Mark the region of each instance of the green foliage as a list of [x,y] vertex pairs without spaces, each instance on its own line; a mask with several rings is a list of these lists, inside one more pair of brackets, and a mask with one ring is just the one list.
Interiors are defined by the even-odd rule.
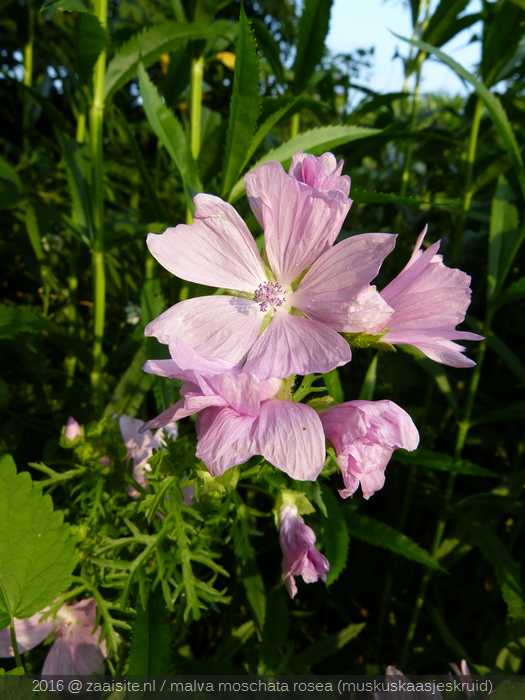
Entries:
[[345,568],[347,563],[349,544],[350,543],[348,529],[345,517],[344,507],[333,493],[326,487],[323,491],[323,500],[326,505],[326,510],[325,519],[321,521],[321,526],[320,530],[324,546],[323,550],[330,564],[330,569],[327,578],[327,585],[329,586],[336,581]]
[[0,608],[3,624],[9,617],[26,618],[41,610],[52,602],[55,597],[65,591],[69,585],[76,558],[74,547],[68,528],[63,522],[62,514],[54,511],[50,496],[42,494],[38,485],[32,483],[30,476],[23,472],[17,475],[15,463],[9,455],[5,455],[0,461]]
[[172,667],[172,653],[173,631],[168,618],[169,613],[165,606],[164,601],[161,595],[151,595],[144,609],[140,603],[138,609],[133,628],[129,655],[127,665],[127,674],[131,676],[158,676],[171,673]]
[[255,41],[249,22],[242,7],[239,25],[239,34],[236,45],[236,52],[235,71],[232,95],[229,111],[229,116],[224,165],[223,195],[227,196],[236,180],[255,131],[259,113],[260,100],[259,83],[259,66]]
[[175,116],[162,100],[155,87],[149,78],[142,64],[138,68],[139,83],[145,111],[150,125],[160,142],[168,152],[177,167],[189,197],[203,189],[197,172],[197,167],[191,153],[189,144],[181,125]]
[[325,42],[329,27],[332,0],[305,0],[299,24],[299,36],[293,68],[294,78],[294,88],[296,92],[300,92],[304,89],[312,74],[322,57],[325,49]]
[[410,538],[384,523],[351,510],[348,515],[348,527],[350,535],[369,544],[389,550],[398,555],[419,563],[429,568],[437,571],[441,570],[440,564],[426,551]]

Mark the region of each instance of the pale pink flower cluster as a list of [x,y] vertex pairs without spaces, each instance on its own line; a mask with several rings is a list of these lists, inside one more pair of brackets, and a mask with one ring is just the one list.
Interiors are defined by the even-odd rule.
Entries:
[[[71,605],[62,605],[54,616],[50,616],[47,609],[39,612],[31,617],[13,621],[19,654],[34,648],[50,636],[54,636],[54,641],[45,659],[42,671],[42,675],[83,675],[102,674],[104,670],[104,660],[107,655],[105,642],[101,640],[101,628],[96,626],[96,604],[94,598],[88,598]],[[0,630],[0,657],[14,657],[14,651],[11,645],[9,628]]]
[[[196,195],[194,222],[169,228],[162,234],[148,234],[147,248],[163,267],[185,281],[219,288],[219,293],[191,298],[174,305],[148,324],[144,332],[168,346],[170,359],[148,361],[144,367],[147,372],[183,381],[179,401],[147,424],[145,430],[156,430],[197,413],[197,456],[215,476],[257,454],[295,480],[315,480],[324,466],[327,439],[335,450],[344,481],[340,495],[346,499],[360,487],[365,499],[384,486],[386,466],[395,448],[416,449],[420,438],[408,413],[391,401],[351,401],[318,413],[309,405],[295,402],[290,391],[295,375],[326,373],[352,360],[347,334],[362,334],[384,343],[413,345],[431,359],[460,368],[474,364],[455,340],[479,340],[481,336],[455,329],[464,319],[470,300],[470,277],[459,270],[448,268],[438,254],[439,242],[423,250],[424,230],[406,266],[380,293],[372,283],[395,244],[396,235],[384,233],[360,234],[335,242],[351,206],[350,181],[330,152],[318,157],[297,153],[287,174],[278,162],[268,162],[249,172],[245,179],[248,202],[264,233],[264,250],[261,254],[249,229],[233,207],[214,195]],[[295,576],[301,575],[306,582],[325,577],[329,564],[315,548],[315,534],[289,506],[280,513],[280,539],[283,552],[283,577],[291,596],[295,595]],[[146,469],[148,455],[131,455],[137,468]],[[150,442],[159,434],[145,432]]]

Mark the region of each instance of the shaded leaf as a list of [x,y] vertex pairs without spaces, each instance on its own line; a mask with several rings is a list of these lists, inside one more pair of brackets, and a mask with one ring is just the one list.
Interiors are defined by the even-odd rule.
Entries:
[[336,581],[345,568],[347,560],[350,540],[345,515],[344,509],[340,502],[330,489],[324,487],[323,492],[323,498],[327,511],[326,517],[321,520],[320,525],[320,533],[323,544],[323,552],[330,564],[330,568],[327,578],[326,584],[329,586]]
[[434,557],[406,535],[388,525],[373,518],[363,515],[351,510],[348,515],[348,523],[350,535],[369,544],[389,550],[396,554],[421,564],[436,571],[443,571],[442,567]]
[[167,619],[168,613],[162,595],[156,594],[150,594],[145,608],[139,603],[133,628],[128,663],[127,674],[131,676],[152,676],[169,674],[173,669],[171,644],[173,640],[172,629]]
[[412,453],[401,450],[397,450],[394,454],[394,459],[399,462],[425,468],[457,474],[485,477],[494,477],[499,476],[491,470],[481,467],[470,461],[465,459],[456,459],[450,455],[429,450],[423,449],[419,449]]
[[293,662],[294,666],[301,669],[309,669],[316,664],[335,654],[347,645],[351,640],[356,638],[365,627],[365,623],[350,624],[335,634],[328,635],[313,644],[304,651],[294,657]]

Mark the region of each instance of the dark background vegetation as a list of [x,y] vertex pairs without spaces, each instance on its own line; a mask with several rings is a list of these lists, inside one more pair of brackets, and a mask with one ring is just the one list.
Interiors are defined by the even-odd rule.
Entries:
[[[435,47],[442,46],[461,29],[481,19],[481,62],[476,75],[498,98],[508,120],[502,126],[470,83],[467,97],[419,94],[419,76],[429,58],[425,47],[405,44],[406,93],[377,94],[366,87],[366,65],[375,58],[367,49],[345,56],[332,56],[324,47],[330,2],[306,2],[315,19],[310,26],[292,0],[247,0],[244,5],[257,42],[260,65],[260,122],[281,108],[284,114],[264,138],[248,165],[296,134],[332,124],[366,126],[381,130],[368,138],[314,149],[334,151],[352,178],[353,205],[342,235],[371,231],[398,232],[398,246],[381,273],[383,283],[402,267],[422,226],[429,222],[429,240],[441,239],[445,261],[472,275],[473,299],[465,327],[483,332],[488,341],[468,351],[479,363],[474,371],[447,368],[401,350],[379,355],[376,376],[368,372],[370,396],[393,399],[409,411],[421,433],[422,453],[395,458],[388,468],[386,487],[367,503],[358,496],[337,506],[328,493],[324,499],[338,527],[330,527],[320,512],[309,518],[327,552],[328,540],[344,530],[337,555],[342,571],[331,585],[301,586],[297,600],[290,604],[279,584],[279,556],[269,488],[238,487],[249,511],[249,525],[238,523],[234,496],[225,497],[217,527],[221,565],[231,573],[228,604],[209,603],[200,620],[185,625],[175,609],[159,617],[175,619],[170,665],[174,670],[376,672],[393,662],[408,672],[447,672],[449,661],[466,658],[474,669],[519,672],[525,647],[525,612],[521,574],[524,515],[524,382],[523,174],[519,162],[525,122],[524,2],[483,0],[480,16],[466,15],[467,2],[433,3],[431,12],[416,0],[405,4],[413,19],[414,35]],[[175,22],[230,22],[220,37],[171,42],[151,60],[143,56],[150,79],[190,139],[190,84],[193,61],[204,56],[203,112],[198,170],[204,191],[221,195],[233,74],[226,52],[234,53],[240,3],[224,0],[193,2],[111,1],[107,35],[89,13],[56,11],[61,3],[1,2],[0,151],[1,296],[0,343],[2,355],[0,448],[13,454],[20,470],[40,459],[61,471],[69,458],[56,442],[68,414],[85,424],[118,411],[149,417],[162,408],[176,391],[140,373],[143,358],[159,350],[142,340],[143,324],[172,302],[205,290],[184,285],[148,259],[144,234],[185,220],[188,201],[179,169],[161,143],[142,106],[136,69],[105,103],[103,127],[103,172],[93,162],[89,114],[93,98],[93,66],[104,46],[110,63],[132,37],[150,27]],[[103,249],[107,291],[103,352],[93,360],[93,251]],[[356,349],[353,361],[338,373],[345,400],[358,397],[375,352]],[[53,498],[74,527],[86,521],[82,488],[53,487]],[[103,237],[89,221],[90,213],[97,219],[95,181],[103,173]],[[96,435],[125,467],[116,431]],[[254,574],[263,585],[265,616],[244,579]],[[432,570],[411,547],[415,541],[443,570]],[[243,197],[234,204],[259,236]],[[233,545],[238,529],[246,525],[250,546]],[[506,146],[507,127],[513,132],[519,156]],[[111,599],[112,591],[100,572],[94,577]],[[296,55],[308,45],[307,59]],[[115,488],[115,472],[106,487]]]

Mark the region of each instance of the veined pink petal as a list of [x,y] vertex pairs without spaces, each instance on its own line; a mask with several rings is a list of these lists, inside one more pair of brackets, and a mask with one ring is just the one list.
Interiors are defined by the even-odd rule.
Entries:
[[396,236],[392,234],[371,233],[357,235],[346,239],[324,252],[313,264],[294,293],[290,303],[299,308],[310,317],[337,326],[339,330],[346,330],[346,326],[350,324],[348,317],[350,312],[349,305],[377,274],[385,257],[391,252],[395,245]]
[[122,438],[126,446],[128,457],[137,465],[146,461],[150,458],[154,451],[159,448],[161,444],[161,438],[152,434],[149,430],[144,430],[146,424],[142,421],[122,414],[119,419],[119,425]]
[[162,234],[148,234],[147,244],[151,253],[163,267],[175,275],[188,281],[221,288],[226,288],[251,292],[267,279],[262,261],[254,240],[242,219],[231,205],[214,196],[199,193],[194,199],[196,209],[193,223],[189,225],[181,224],[174,228],[169,228]]
[[255,343],[250,351],[244,368],[260,378],[285,377],[295,374],[305,375],[316,372],[327,372],[350,361],[352,353],[347,342],[335,331],[328,326],[317,321],[279,311],[274,317],[268,327]]
[[314,481],[322,469],[325,458],[325,440],[322,425],[318,415],[311,407],[298,403],[280,400],[269,400],[262,404],[259,417],[255,428],[257,451],[268,461],[294,479]]
[[286,173],[278,162],[268,162],[247,174],[245,178],[247,192],[250,204],[263,226],[268,260],[278,282],[285,284],[289,284],[318,258],[321,253],[333,243],[339,232],[350,206],[350,200],[339,192],[325,193],[308,187]]
[[[233,367],[242,361],[257,338],[264,317],[256,302],[238,297],[216,295],[188,299],[173,306],[147,325],[144,335],[156,337],[161,343],[169,344],[172,357],[176,364],[183,369],[209,371],[211,362],[214,367],[221,364],[225,367]],[[182,348],[180,356],[176,348]]]
[[257,452],[252,435],[252,428],[255,418],[251,416],[240,415],[228,406],[224,408],[207,408],[199,417],[197,425],[198,442],[196,456],[204,462],[212,475],[220,477],[227,469],[245,462]]
[[[41,611],[28,618],[14,620],[15,631],[18,647],[21,654],[34,648],[49,636],[55,628],[57,624],[53,618],[48,617],[43,620],[43,615],[45,611]],[[11,644],[9,628],[0,629],[0,658],[14,657],[14,653]]]
[[101,675],[104,670],[104,658],[99,648],[92,644],[78,644],[70,643],[65,639],[59,638],[52,645],[45,660],[41,675],[82,676]]
[[274,380],[259,380],[247,371],[218,375],[207,377],[207,381],[213,389],[218,394],[237,412],[244,415],[256,416],[259,412],[261,401],[276,394],[282,382]]

